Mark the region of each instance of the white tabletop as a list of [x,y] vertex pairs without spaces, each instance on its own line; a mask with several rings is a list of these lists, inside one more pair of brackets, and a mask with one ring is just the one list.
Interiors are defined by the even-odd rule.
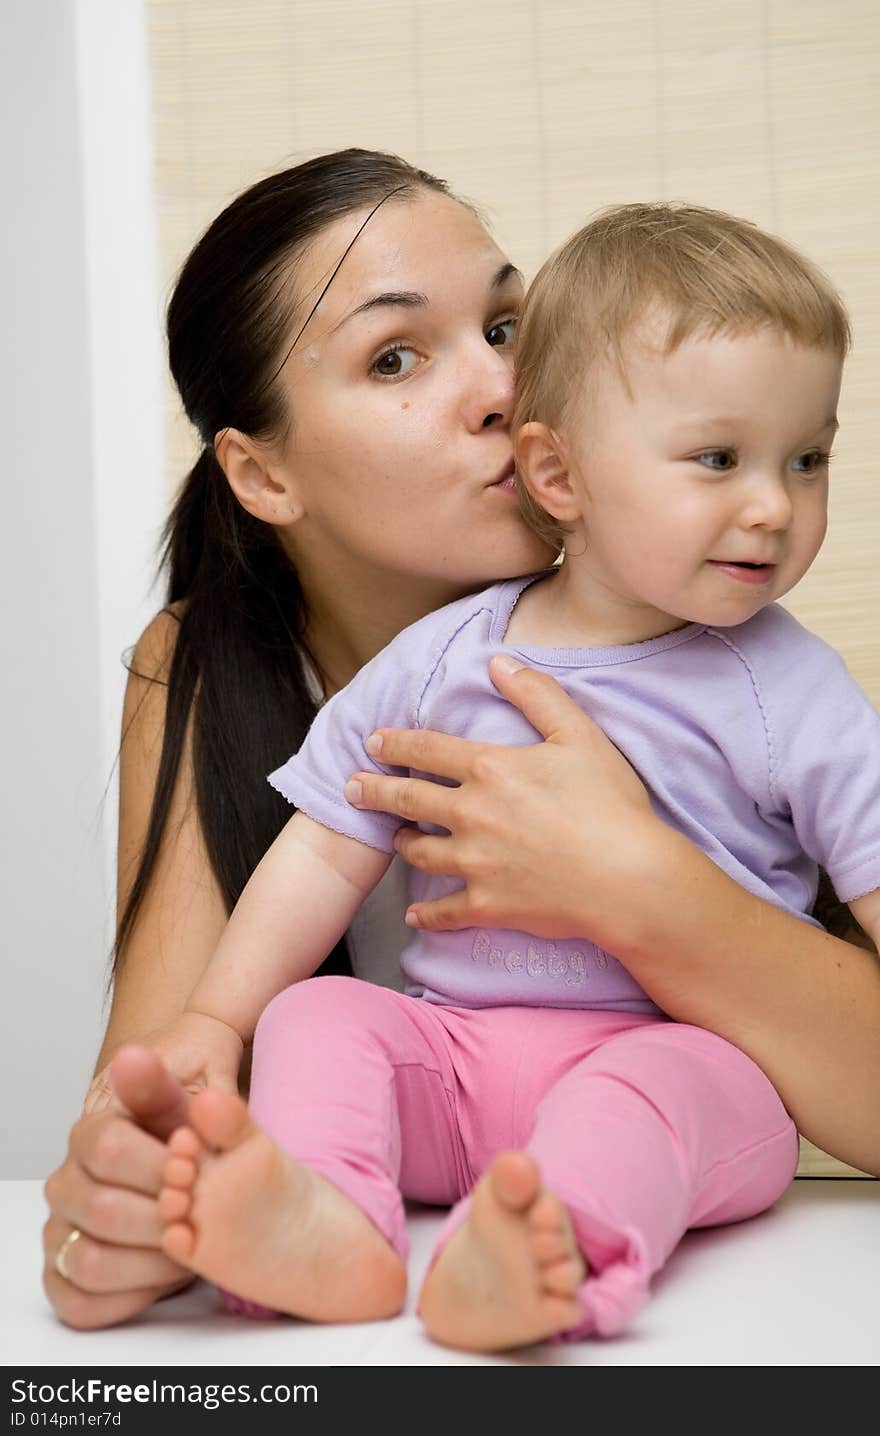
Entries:
[[877,1365],[880,1352],[880,1182],[801,1180],[766,1214],[740,1225],[689,1234],[654,1284],[654,1297],[625,1336],[561,1346],[542,1345],[505,1357],[474,1357],[437,1347],[424,1336],[413,1312],[414,1298],[442,1217],[424,1208],[409,1213],[412,1245],[410,1295],[406,1312],[392,1321],[352,1326],[316,1327],[286,1319],[265,1323],[232,1316],[219,1308],[215,1291],[202,1283],[121,1328],[91,1333],[68,1331],[51,1313],[40,1286],[40,1232],[44,1215],[40,1182],[0,1182],[0,1269],[4,1294],[0,1310],[0,1352],[6,1366],[347,1366],[522,1365],[835,1366]]

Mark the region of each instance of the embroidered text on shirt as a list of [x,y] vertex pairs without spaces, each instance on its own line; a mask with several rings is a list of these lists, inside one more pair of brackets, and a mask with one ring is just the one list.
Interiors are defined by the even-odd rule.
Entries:
[[477,930],[473,940],[471,956],[473,961],[486,964],[491,967],[502,965],[509,973],[522,972],[533,978],[545,976],[562,980],[568,985],[584,985],[590,976],[588,968],[590,961],[597,967],[603,969],[608,966],[608,955],[601,949],[595,946],[591,952],[579,949],[571,949],[565,953],[560,953],[555,942],[550,941],[540,946],[536,940],[529,941],[525,954],[516,949],[504,949],[497,945],[497,937],[484,930]]

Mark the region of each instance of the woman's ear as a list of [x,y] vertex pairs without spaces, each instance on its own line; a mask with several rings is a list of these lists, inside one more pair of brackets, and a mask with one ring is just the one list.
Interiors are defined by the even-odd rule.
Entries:
[[574,521],[581,517],[581,506],[571,483],[568,458],[563,439],[545,424],[533,421],[521,426],[516,438],[517,467],[523,483],[538,505],[553,517],[565,522]]
[[242,506],[255,517],[265,522],[279,526],[290,525],[302,517],[304,511],[291,478],[263,447],[236,429],[228,428],[215,435],[215,454],[229,484]]

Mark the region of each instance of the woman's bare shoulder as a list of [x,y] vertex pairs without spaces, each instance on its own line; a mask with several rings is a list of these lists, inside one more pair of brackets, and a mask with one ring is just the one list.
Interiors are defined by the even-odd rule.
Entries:
[[128,665],[131,677],[157,682],[167,682],[182,617],[185,611],[185,601],[178,601],[167,606],[157,613],[142,632],[135,645]]

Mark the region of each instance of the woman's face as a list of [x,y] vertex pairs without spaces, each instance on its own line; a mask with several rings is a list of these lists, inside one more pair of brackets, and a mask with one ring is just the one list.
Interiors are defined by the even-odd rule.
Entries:
[[[554,555],[522,522],[515,492],[510,431],[515,323],[522,301],[522,280],[473,215],[452,199],[427,191],[404,202],[383,203],[356,240],[285,365],[280,379],[293,420],[282,458],[284,482],[295,496],[302,516],[279,532],[293,560],[323,571],[436,584],[439,599],[505,576],[526,573],[551,563]],[[297,265],[294,277],[301,315],[310,307],[369,211],[365,209],[330,225]],[[290,344],[303,320],[299,316],[288,340]]]

